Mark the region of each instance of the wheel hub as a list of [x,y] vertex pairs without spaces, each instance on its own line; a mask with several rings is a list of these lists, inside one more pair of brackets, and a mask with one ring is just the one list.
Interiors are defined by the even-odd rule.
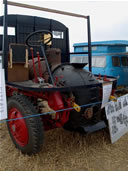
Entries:
[[26,125],[25,119],[21,119],[23,116],[19,110],[15,108],[11,108],[8,113],[8,119],[11,120],[9,119],[14,119],[11,121],[9,121],[9,126],[10,130],[11,133],[13,137],[20,146],[24,146],[28,144],[29,135],[27,126]]

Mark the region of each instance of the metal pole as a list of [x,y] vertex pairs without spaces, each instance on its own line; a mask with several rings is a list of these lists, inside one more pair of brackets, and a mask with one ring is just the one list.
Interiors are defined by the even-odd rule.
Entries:
[[90,73],[92,70],[92,55],[91,42],[91,34],[90,21],[90,16],[88,16],[87,19],[87,24],[88,38],[88,54],[89,68]]
[[82,15],[74,13],[68,12],[57,10],[47,8],[35,6],[33,5],[24,4],[15,2],[8,1],[8,3],[7,1],[8,5],[10,5],[20,7],[32,9],[43,11],[54,13],[59,14],[66,15],[74,17],[78,17],[87,19],[87,16]]
[[41,44],[41,48],[43,55],[45,59],[46,64],[50,78],[53,85],[54,87],[55,85],[54,80],[51,72],[47,58],[45,54],[43,44]]
[[3,25],[4,29],[3,40],[3,44],[2,49],[3,53],[2,60],[3,67],[5,70],[5,79],[7,82],[7,78],[8,72],[7,74],[8,70],[8,41],[7,28],[8,28],[7,25],[8,25],[7,22],[7,0],[4,0],[4,10]]

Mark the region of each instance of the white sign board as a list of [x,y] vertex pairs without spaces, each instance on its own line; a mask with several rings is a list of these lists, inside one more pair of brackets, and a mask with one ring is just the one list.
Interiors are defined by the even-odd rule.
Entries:
[[126,133],[128,132],[128,94],[123,96],[122,96],[116,100],[118,101],[116,102],[112,102],[112,101],[108,103],[109,104],[105,106],[106,116],[108,120],[109,126],[109,128],[111,140],[112,143],[116,142],[118,139]]
[[5,86],[5,82],[4,69],[0,69],[0,120],[7,119],[7,106],[6,97]]
[[110,94],[111,96],[112,87],[112,83],[105,83],[107,84],[103,84],[103,92],[102,103],[101,108],[105,107],[107,104],[109,100]]
[[0,69],[2,69],[2,56],[0,56]]

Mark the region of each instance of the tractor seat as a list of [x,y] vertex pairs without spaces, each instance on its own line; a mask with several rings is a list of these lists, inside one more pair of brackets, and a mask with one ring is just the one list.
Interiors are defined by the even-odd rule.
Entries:
[[9,45],[9,51],[8,68],[8,81],[11,82],[18,82],[25,81],[29,80],[29,76],[28,63],[28,49],[26,45],[24,44],[14,44],[14,43]]

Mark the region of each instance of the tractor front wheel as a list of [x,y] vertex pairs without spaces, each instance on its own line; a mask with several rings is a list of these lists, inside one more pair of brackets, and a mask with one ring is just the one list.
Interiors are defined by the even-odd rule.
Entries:
[[[35,154],[40,151],[41,148],[43,143],[44,135],[43,124],[40,118],[41,117],[36,116],[36,110],[34,106],[28,98],[22,95],[16,95],[14,96],[9,98],[8,101],[8,119],[7,126],[12,140],[15,145],[22,153],[30,155],[33,154]],[[34,117],[32,116],[33,114],[34,116]]]

